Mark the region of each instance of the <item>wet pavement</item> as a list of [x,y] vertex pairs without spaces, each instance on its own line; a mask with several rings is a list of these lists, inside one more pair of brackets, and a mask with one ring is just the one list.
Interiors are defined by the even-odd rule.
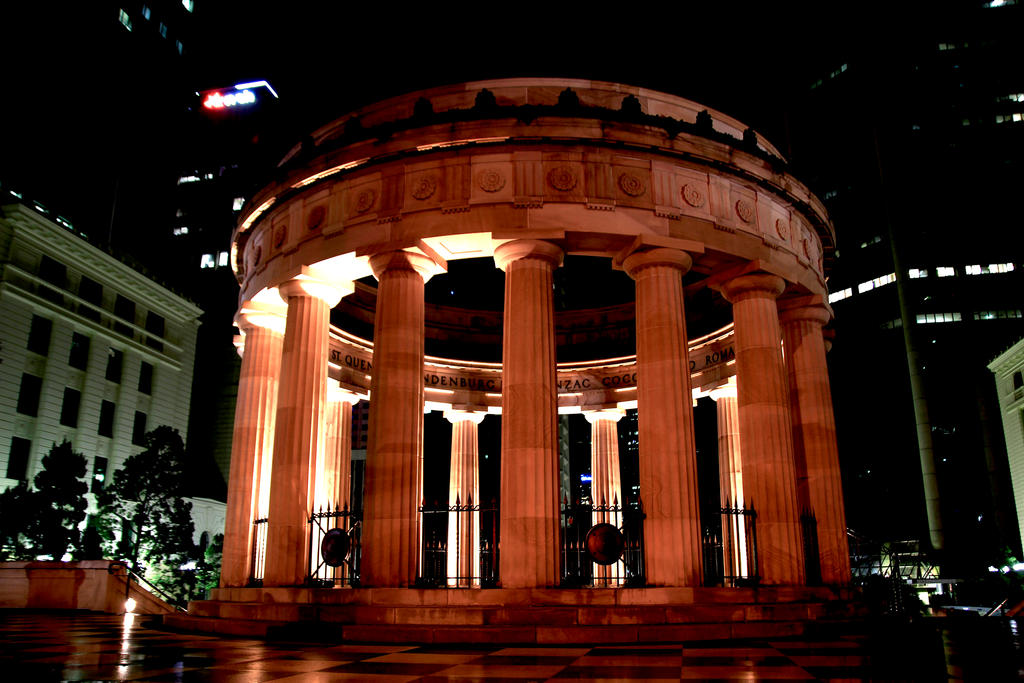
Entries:
[[425,646],[384,644],[285,642],[211,636],[161,631],[157,622],[146,616],[122,617],[92,613],[0,610],[0,680],[33,683],[58,680],[209,681],[253,682],[274,681],[534,681],[558,680],[593,681],[771,680],[1018,680],[1024,677],[1024,642],[1014,619],[954,618],[907,623],[839,624],[818,628],[816,634],[790,638],[618,646],[526,647],[470,646]]

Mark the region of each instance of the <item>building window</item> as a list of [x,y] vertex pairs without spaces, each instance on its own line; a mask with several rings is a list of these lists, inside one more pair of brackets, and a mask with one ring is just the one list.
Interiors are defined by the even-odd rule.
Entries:
[[132,436],[132,443],[135,445],[145,445],[147,415],[140,411],[135,411]]
[[143,361],[141,364],[139,377],[138,392],[150,395],[152,394],[152,389],[153,373],[154,369],[153,365]]
[[94,320],[99,320],[100,316],[100,311],[95,309],[102,308],[102,286],[95,281],[85,276],[82,276],[79,283],[78,294],[81,299],[96,307],[85,305],[79,305],[78,312],[84,316]]
[[978,264],[965,266],[965,274],[972,275],[991,274],[1012,272],[1014,269],[1014,263],[998,263],[994,264],[982,265]]
[[[135,302],[122,295],[118,294],[115,301],[114,312],[116,317],[133,325],[135,322]],[[115,322],[114,327],[115,331],[126,336],[133,337],[133,331],[130,326],[122,322]]]
[[151,20],[151,10],[147,5],[143,5],[141,11],[142,17],[146,20]]
[[181,236],[189,234],[189,228],[186,226],[182,226],[174,228],[173,233],[174,236]]
[[973,316],[974,320],[1012,319],[1023,317],[1021,309],[1011,309],[1009,310],[987,311],[979,311],[974,313]]
[[158,29],[160,36],[166,39],[168,30],[166,24],[160,21]]
[[183,45],[181,41],[176,39],[175,43],[178,54],[181,55],[183,52]]
[[162,316],[150,310],[147,314],[145,329],[152,336],[147,336],[146,344],[152,348],[162,351],[163,347],[162,339],[165,334],[165,320]]
[[22,377],[17,406],[17,412],[26,415],[37,417],[41,390],[42,378],[24,372]]
[[45,355],[48,353],[52,330],[52,321],[46,318],[33,315],[27,346],[28,350],[41,355]]
[[100,436],[113,437],[113,429],[115,409],[115,405],[112,401],[103,400],[101,404],[100,418],[97,432]]
[[937,267],[936,269],[938,278],[955,276],[955,267]]
[[109,381],[117,383],[121,382],[124,355],[122,351],[111,348],[108,351],[108,360],[105,377]]
[[81,396],[81,392],[75,389],[65,387],[64,392],[60,420],[61,425],[77,428],[78,424],[79,411]]
[[239,211],[243,208],[244,202],[244,197],[237,197],[233,199],[232,208],[233,211]]
[[28,468],[28,461],[31,443],[30,440],[18,437],[12,437],[11,445],[6,473],[6,478],[22,481],[26,480]]
[[[65,265],[43,254],[41,260],[39,270],[39,278],[59,289],[67,289],[67,271]],[[39,292],[41,296],[61,305],[63,305],[63,296],[60,292],[55,291],[48,287],[42,287]]]
[[182,4],[185,9],[190,13],[194,11],[194,0],[182,0]]
[[104,488],[106,475],[108,464],[108,458],[97,455],[94,460],[94,470],[90,489],[92,493],[99,493]]
[[119,21],[127,30],[132,31],[132,23],[130,18],[128,14],[124,9],[119,9]]
[[846,288],[836,292],[831,293],[828,299],[829,303],[833,303],[847,298],[852,296],[852,288]]
[[943,313],[936,313],[918,314],[916,317],[916,322],[920,324],[955,322],[959,322],[962,320],[960,312],[945,312]]
[[201,258],[200,269],[215,268],[216,264],[213,254],[203,254]]
[[908,271],[908,275],[910,279],[919,279],[928,277],[928,269],[921,269],[913,268]]
[[863,293],[888,284],[895,282],[895,273],[892,273],[858,284],[858,293]]
[[90,339],[87,335],[77,333],[73,333],[71,347],[68,362],[71,367],[82,370],[86,370],[88,362]]
[[224,267],[228,266],[229,260],[229,253],[226,251],[222,251],[218,253],[218,259],[217,263],[218,267]]

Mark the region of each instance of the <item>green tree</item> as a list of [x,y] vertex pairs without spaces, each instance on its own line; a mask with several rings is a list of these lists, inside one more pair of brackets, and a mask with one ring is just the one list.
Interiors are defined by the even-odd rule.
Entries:
[[88,487],[84,481],[87,465],[85,457],[80,453],[74,451],[71,443],[65,440],[60,444],[55,444],[41,462],[43,467],[34,479],[37,514],[29,534],[33,537],[36,550],[41,554],[49,555],[55,560],[60,560],[69,549],[74,553],[79,549],[81,536],[78,527],[86,515],[87,501],[85,497]]
[[115,553],[132,561],[135,571],[180,601],[188,600],[195,580],[194,573],[180,569],[197,555],[192,539],[194,528],[191,516],[191,503],[183,499],[186,483],[185,452],[180,435],[172,427],[162,426],[146,434],[144,450],[128,458],[99,497],[102,514],[111,526],[122,528],[121,541]]
[[8,489],[0,494],[0,559],[21,561],[34,559],[35,555],[34,544],[29,535],[31,522],[37,518],[38,507],[36,497],[25,481],[21,481],[15,486]]

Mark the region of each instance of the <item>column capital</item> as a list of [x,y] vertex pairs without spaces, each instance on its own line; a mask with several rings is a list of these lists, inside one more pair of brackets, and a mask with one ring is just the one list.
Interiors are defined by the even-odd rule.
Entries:
[[555,269],[563,263],[564,251],[557,245],[547,241],[527,239],[520,239],[501,244],[494,251],[494,258],[496,266],[504,272],[510,262],[525,259],[530,259],[546,261]]
[[369,257],[369,264],[378,282],[384,272],[397,270],[412,271],[418,273],[426,284],[435,272],[437,264],[429,257],[418,253],[402,250],[397,250],[374,254]]
[[625,414],[625,410],[617,408],[615,409],[605,409],[588,411],[584,411],[583,415],[590,424],[595,424],[599,421],[605,421],[618,422]]
[[303,266],[300,272],[291,279],[278,285],[280,296],[287,302],[288,298],[301,296],[316,298],[326,303],[331,308],[337,305],[342,297],[354,291],[354,286],[351,282],[339,280],[331,277],[315,268]]
[[452,409],[450,410],[445,410],[443,414],[445,418],[454,425],[459,422],[472,422],[478,425],[483,421],[487,414],[486,412],[476,411],[468,411]]
[[681,250],[663,247],[642,251],[638,251],[631,254],[623,261],[622,267],[631,278],[636,279],[638,273],[646,268],[654,266],[665,266],[679,269],[681,275],[689,271],[692,266],[693,261],[690,254]]
[[243,303],[236,314],[234,320],[237,327],[245,334],[253,328],[257,327],[267,329],[283,335],[285,328],[287,307],[283,305],[249,300]]
[[787,281],[776,275],[760,272],[740,276],[722,283],[721,288],[722,295],[731,303],[755,296],[775,299],[784,291]]
[[807,301],[808,297],[794,300],[780,299],[778,303],[780,323],[784,324],[789,322],[806,321],[816,323],[823,327],[833,318],[833,311],[828,305],[820,301],[814,302]]
[[737,385],[735,377],[731,377],[726,384],[724,384],[711,390],[708,394],[711,399],[717,402],[721,398],[737,398]]

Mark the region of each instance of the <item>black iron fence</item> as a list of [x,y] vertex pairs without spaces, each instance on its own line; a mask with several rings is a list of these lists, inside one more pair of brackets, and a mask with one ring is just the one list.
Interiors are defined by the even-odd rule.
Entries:
[[475,505],[471,499],[464,505],[458,498],[453,506],[436,502],[432,506],[423,505],[419,508],[422,552],[418,584],[423,587],[447,587],[451,588],[494,587],[498,584],[499,550],[499,519],[497,501],[493,499],[489,506]]
[[249,585],[254,586],[261,586],[263,582],[267,540],[268,518],[254,519],[253,526],[251,557],[251,563],[249,577]]
[[588,502],[563,503],[561,509],[562,555],[562,585],[567,587],[588,586],[616,587],[645,585],[643,521],[645,517],[640,496],[621,505],[615,500],[612,505],[594,505]]
[[746,586],[759,584],[757,552],[756,513],[752,507],[722,507],[720,511],[720,525],[716,527],[706,527],[704,531],[704,583],[709,586]]
[[342,508],[328,508],[313,513],[309,520],[309,559],[308,564],[310,571],[307,581],[310,585],[325,587],[345,585],[359,586],[361,550],[361,523],[357,516],[346,506]]

